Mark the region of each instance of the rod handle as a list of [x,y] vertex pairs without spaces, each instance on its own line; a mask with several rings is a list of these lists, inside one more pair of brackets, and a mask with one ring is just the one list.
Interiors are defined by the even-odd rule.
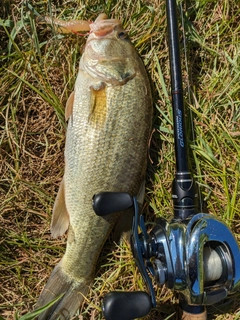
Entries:
[[179,319],[184,320],[207,320],[207,312],[205,307],[205,310],[201,313],[197,314],[189,313],[181,309],[179,309]]

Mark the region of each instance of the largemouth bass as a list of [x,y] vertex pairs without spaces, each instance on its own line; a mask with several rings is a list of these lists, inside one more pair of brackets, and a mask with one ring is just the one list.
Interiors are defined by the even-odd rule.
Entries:
[[118,218],[117,214],[100,217],[95,214],[92,208],[92,199],[93,195],[102,191],[112,191],[127,192],[137,195],[145,178],[147,159],[147,150],[151,127],[152,109],[152,101],[149,82],[144,66],[129,38],[119,21],[102,16],[90,25],[90,31],[80,63],[74,91],[68,99],[66,109],[66,118],[68,122],[65,151],[65,171],[54,206],[51,227],[52,236],[57,237],[61,235],[69,228],[66,251],[61,261],[54,269],[37,302],[37,308],[44,305],[63,293],[62,298],[40,316],[39,319],[68,319],[76,313],[88,292],[90,284],[94,277],[96,263],[104,243]]

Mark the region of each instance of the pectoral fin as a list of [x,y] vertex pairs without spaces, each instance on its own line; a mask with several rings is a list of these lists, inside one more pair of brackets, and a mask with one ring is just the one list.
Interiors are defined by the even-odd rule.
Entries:
[[104,84],[100,84],[102,85],[98,87],[100,88],[95,89],[94,87],[91,87],[91,107],[89,119],[89,122],[97,128],[101,128],[104,124],[106,119],[107,113],[107,105],[106,88]]
[[73,109],[74,97],[75,91],[73,91],[70,95],[66,103],[65,114],[65,120],[67,121],[70,117],[72,115]]
[[52,220],[51,223],[51,234],[53,238],[57,238],[57,237],[62,235],[65,233],[69,226],[69,214],[68,214],[65,202],[64,181],[64,177],[62,181],[63,182],[61,182],[57,196],[54,203]]

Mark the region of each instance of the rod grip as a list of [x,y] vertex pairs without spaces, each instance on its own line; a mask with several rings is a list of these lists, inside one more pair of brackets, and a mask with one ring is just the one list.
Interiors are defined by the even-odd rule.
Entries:
[[201,313],[197,314],[187,313],[189,312],[184,311],[181,309],[179,309],[179,319],[184,320],[207,320],[207,313],[206,309]]

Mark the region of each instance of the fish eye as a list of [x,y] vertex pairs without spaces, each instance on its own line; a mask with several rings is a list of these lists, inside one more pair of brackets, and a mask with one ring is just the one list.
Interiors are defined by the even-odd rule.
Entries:
[[128,36],[126,32],[122,31],[121,30],[118,34],[118,38],[121,39],[123,39],[127,37]]

